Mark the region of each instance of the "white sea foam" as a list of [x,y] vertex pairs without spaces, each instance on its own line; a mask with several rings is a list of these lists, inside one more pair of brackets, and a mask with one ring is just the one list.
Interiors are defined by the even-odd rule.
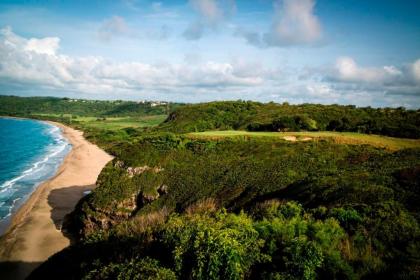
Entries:
[[1,202],[0,207],[8,207],[8,214],[4,217],[0,217],[0,221],[11,215],[18,202],[22,199],[28,196],[35,186],[53,175],[60,163],[71,146],[63,136],[60,128],[49,124],[45,133],[47,133],[53,137],[53,143],[46,147],[46,154],[35,162],[27,169],[20,173],[20,175],[7,181],[0,185],[0,194],[6,195],[7,197],[12,198],[18,191],[23,192],[19,188],[19,183],[27,183],[29,182],[33,185],[28,192],[24,193],[13,199],[13,201],[6,206],[6,202]]
[[60,141],[62,142],[59,146],[55,145],[54,147],[51,147],[49,153],[42,159],[32,164],[32,165],[29,169],[25,170],[18,176],[14,178],[3,183],[0,187],[0,193],[4,192],[11,188],[15,185],[15,183],[29,175],[32,175],[37,172],[41,171],[44,166],[45,168],[45,163],[46,163],[52,158],[56,156],[62,152],[67,148],[68,144],[68,143],[63,140]]

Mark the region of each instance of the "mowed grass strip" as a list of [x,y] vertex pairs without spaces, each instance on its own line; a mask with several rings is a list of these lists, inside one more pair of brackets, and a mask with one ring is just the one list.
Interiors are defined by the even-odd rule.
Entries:
[[134,128],[149,127],[156,126],[163,122],[167,117],[167,115],[158,115],[136,116],[109,117],[105,116],[80,116],[69,114],[47,114],[35,113],[34,116],[47,117],[63,118],[67,118],[71,120],[72,124],[77,124],[83,127],[90,128],[102,129],[107,130],[115,130],[127,128]]
[[332,132],[328,131],[316,132],[258,132],[238,131],[231,130],[227,131],[212,131],[188,133],[188,137],[199,138],[201,137],[215,139],[227,137],[273,137],[278,138],[283,141],[288,141],[283,138],[296,137],[296,141],[316,141],[324,139],[329,139],[336,143],[343,144],[363,145],[365,144],[393,151],[408,148],[420,148],[420,139],[410,139],[389,137],[385,136],[364,134],[348,132]]
[[149,127],[156,126],[163,122],[167,117],[167,115],[158,115],[136,116],[111,117],[97,116],[80,116],[69,114],[38,114],[37,112],[36,116],[49,117],[62,117],[71,119],[73,124],[78,124],[84,127],[91,128],[103,129],[108,130],[115,130],[127,128],[134,128]]
[[132,117],[108,117],[104,118],[88,117],[79,117],[73,120],[86,127],[92,127],[94,128],[112,130],[126,128],[135,128],[155,126],[159,124],[165,120],[167,116],[165,115],[153,115],[155,116]]

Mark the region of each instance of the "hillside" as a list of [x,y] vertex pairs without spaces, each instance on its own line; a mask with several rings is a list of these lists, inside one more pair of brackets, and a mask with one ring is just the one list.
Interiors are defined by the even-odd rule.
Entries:
[[420,0],[350,0],[102,0],[88,1],[54,0],[0,1],[0,202],[0,275],[1,280],[295,280],[420,280]]
[[178,108],[171,113],[165,123],[161,125],[162,130],[168,130],[174,132],[193,132],[211,130],[227,130],[272,131],[341,131],[378,134],[397,137],[420,138],[420,111],[406,110],[402,108],[359,108],[351,106],[308,104],[296,105],[269,103],[262,103],[247,101],[234,101],[230,102],[217,102],[187,105]]
[[0,96],[0,116],[20,117],[60,122],[73,127],[84,131],[87,138],[94,143],[111,146],[115,141],[120,141],[133,133],[139,133],[145,128],[155,126],[163,122],[167,117],[169,112],[182,105],[177,103],[142,101],[143,102],[123,101],[119,100],[115,101],[107,101],[80,99],[61,98],[49,97],[30,97]]
[[169,104],[165,102],[143,102],[123,101],[119,100],[115,101],[107,101],[80,99],[61,98],[49,97],[27,97],[5,96],[0,96],[0,115],[13,116],[47,116],[71,118],[72,115],[77,116],[113,117],[130,116],[159,115],[165,115],[179,104]]
[[186,134],[190,137],[200,139],[204,138],[211,139],[220,139],[228,137],[239,138],[269,137],[292,142],[296,142],[321,141],[328,140],[338,144],[363,145],[370,145],[379,148],[384,148],[391,151],[410,148],[420,148],[420,139],[412,139],[398,138],[379,135],[355,133],[351,132],[327,132],[323,131],[319,132],[306,131],[300,132],[254,132],[229,130],[231,131],[216,131],[194,132]]
[[420,148],[402,148],[395,151],[367,145],[339,143],[325,136],[317,141],[288,141],[275,137],[214,137],[213,132],[206,135],[181,135],[152,132],[149,134],[134,134],[106,148],[116,157],[102,172],[97,182],[98,188],[81,200],[65,225],[66,230],[76,235],[77,243],[54,256],[32,274],[33,279],[54,275],[66,275],[67,279],[114,279],[119,277],[157,279],[362,279],[416,279],[418,275],[420,241],[419,212]]
[[[418,279],[420,263],[420,139],[406,139],[419,137],[418,112],[402,109],[375,109],[350,106],[299,105],[247,102],[217,102],[188,105],[175,104],[168,118],[158,106],[140,104],[125,106],[127,114],[114,115],[115,111],[123,112],[119,103],[70,101],[77,104],[62,115],[53,111],[70,100],[54,99],[51,104],[34,114],[22,111],[32,99],[18,99],[22,104],[16,107],[16,115],[58,120],[84,131],[84,136],[104,149],[116,158],[101,171],[95,190],[80,200],[75,210],[64,219],[63,230],[74,237],[73,245],[56,254],[32,273],[30,279],[273,279]],[[96,116],[91,112],[96,105],[101,113]],[[396,138],[394,133],[405,138]]]

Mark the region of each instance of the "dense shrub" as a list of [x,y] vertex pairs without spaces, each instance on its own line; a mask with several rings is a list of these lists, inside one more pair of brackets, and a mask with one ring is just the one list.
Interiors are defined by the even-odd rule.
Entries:
[[161,267],[158,261],[147,257],[142,259],[133,259],[127,262],[121,263],[111,263],[105,266],[101,266],[90,271],[83,277],[84,280],[105,279],[128,280],[173,280],[177,279],[175,273],[169,269]]
[[[37,115],[41,116],[46,114],[62,116],[66,114],[70,114],[78,116],[93,116],[97,117],[112,116],[130,116],[167,114],[168,106],[151,106],[151,102],[140,103],[131,101],[124,101],[120,100],[112,101],[88,100],[50,97],[28,97],[6,96],[0,96],[0,115],[29,116]],[[175,108],[181,104],[169,104],[170,109]]]
[[253,227],[252,220],[243,214],[236,215],[220,212],[213,215],[189,215],[181,217],[174,217],[169,220],[164,231],[160,234],[164,243],[173,253],[173,262],[178,275],[180,279],[185,279],[189,278],[198,279],[240,279],[245,277],[249,272],[251,266],[263,258],[260,252],[263,242],[258,236],[258,232]]
[[420,138],[420,112],[401,108],[382,108],[374,109],[369,107],[363,108],[358,108],[351,106],[308,104],[295,105],[270,103],[262,103],[247,101],[233,101],[231,102],[215,102],[181,106],[174,110],[165,122],[160,126],[160,130],[176,132],[189,132],[210,130],[247,129],[251,131],[313,131],[317,130],[344,131],[379,134],[397,137]]

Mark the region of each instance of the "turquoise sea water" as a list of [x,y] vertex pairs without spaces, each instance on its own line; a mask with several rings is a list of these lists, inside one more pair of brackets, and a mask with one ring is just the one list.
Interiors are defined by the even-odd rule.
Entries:
[[0,234],[2,234],[9,223],[11,215],[20,207],[40,183],[46,180],[54,175],[64,158],[72,147],[62,135],[60,128],[40,121],[5,118],[0,118]]

